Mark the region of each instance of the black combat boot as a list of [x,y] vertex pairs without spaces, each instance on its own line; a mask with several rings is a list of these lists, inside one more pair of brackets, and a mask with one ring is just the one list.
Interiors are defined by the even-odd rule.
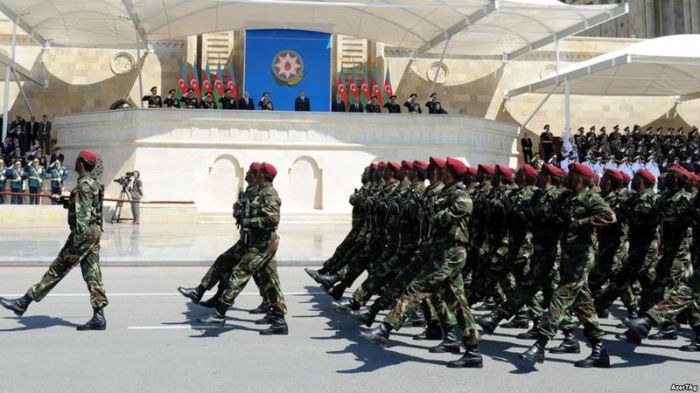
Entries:
[[580,353],[580,346],[574,334],[573,330],[563,330],[564,338],[560,345],[552,348],[548,351],[553,354],[570,353]]
[[28,307],[33,300],[26,294],[20,298],[12,300],[6,299],[0,297],[0,304],[7,309],[13,311],[16,315],[21,317],[26,311]]
[[197,320],[198,322],[206,325],[210,325],[223,326],[225,323],[225,315],[227,311],[229,306],[221,302],[218,303],[215,309],[216,310],[214,314],[207,317],[198,318]]
[[275,313],[270,327],[266,329],[259,332],[260,335],[288,335],[288,326],[285,319],[284,314]]
[[421,327],[426,326],[425,317],[423,312],[421,308],[417,308],[415,312],[408,318],[405,324],[405,326],[410,327]]
[[429,320],[427,326],[422,333],[413,336],[413,340],[442,340],[442,330],[439,323],[433,320]]
[[656,333],[650,334],[647,338],[651,340],[676,340],[678,337],[678,328],[675,323],[671,322],[663,325]]
[[478,349],[478,345],[466,345],[465,343],[466,352],[460,359],[453,361],[448,362],[447,365],[448,368],[483,368],[483,361],[481,353]]
[[652,320],[648,316],[644,315],[644,316],[632,319],[629,319],[625,317],[622,319],[628,330],[621,334],[616,335],[616,337],[637,345],[641,344],[641,341],[648,336],[652,326]]
[[256,325],[263,325],[272,324],[274,320],[275,317],[272,311],[268,311],[263,317],[259,319],[254,322]]
[[353,297],[348,299],[344,299],[337,303],[336,304],[336,311],[342,314],[348,314],[352,311],[359,310],[361,306],[360,302],[355,301]]
[[489,311],[493,310],[498,306],[493,298],[494,297],[489,297],[485,299],[484,299],[483,303],[479,306],[474,308],[474,310],[481,311]]
[[500,322],[501,318],[497,312],[494,311],[490,313],[476,318],[477,324],[483,329],[484,333],[488,334],[492,334],[498,326],[499,321]]
[[362,332],[360,334],[361,337],[366,340],[382,347],[384,347],[387,345],[390,335],[391,327],[385,323],[382,323],[377,327],[368,331]]
[[336,275],[318,275],[315,277],[315,281],[320,284],[325,291],[327,291],[331,288],[339,281],[339,277]]
[[586,358],[575,363],[575,367],[584,368],[589,368],[593,367],[600,368],[610,368],[610,361],[609,356],[607,352],[603,346],[602,341],[597,341],[595,342],[591,342],[592,349],[592,353]]
[[326,291],[331,297],[337,301],[338,301],[342,298],[344,293],[347,288],[343,283],[339,283],[332,288],[328,288]]
[[[637,309],[632,309],[628,311],[628,319],[632,319],[640,317],[639,316]],[[626,328],[626,325],[622,322],[615,326],[620,329]]]
[[106,330],[106,320],[103,311],[103,307],[94,309],[93,317],[88,321],[84,324],[76,327],[76,330],[80,331],[97,330]]
[[309,268],[305,268],[304,270],[312,279],[316,280],[316,277],[320,274],[319,271],[320,270],[316,270]]
[[528,350],[523,353],[519,355],[519,358],[524,360],[528,362],[529,364],[534,366],[535,363],[544,363],[545,353],[544,349],[548,341],[547,337],[540,336],[535,343]]
[[251,314],[265,314],[269,312],[271,306],[268,302],[263,301],[260,305],[253,309],[248,312]]
[[350,311],[350,316],[355,319],[364,324],[365,326],[370,327],[375,322],[376,316],[380,311],[379,307],[375,306],[376,303],[371,306],[367,308],[354,311]]
[[694,331],[695,335],[690,344],[688,345],[681,346],[679,349],[682,351],[687,352],[700,352],[700,326],[694,328]]
[[519,311],[509,322],[499,325],[504,328],[525,329],[529,328],[529,317],[526,311]]
[[517,339],[537,339],[538,337],[540,318],[533,318],[533,327],[529,330],[527,332],[521,333],[517,335],[516,336]]
[[199,303],[206,290],[203,286],[199,285],[198,287],[192,288],[178,287],[178,291],[184,296],[192,300],[195,305]]
[[214,308],[218,305],[220,297],[224,293],[225,289],[225,287],[218,287],[217,290],[216,294],[210,298],[204,301],[199,302],[199,306],[200,305],[207,308]]
[[435,353],[447,353],[445,352],[454,353],[460,353],[461,351],[460,342],[458,341],[454,332],[454,327],[450,327],[443,330],[443,341],[436,346],[430,348],[428,352]]

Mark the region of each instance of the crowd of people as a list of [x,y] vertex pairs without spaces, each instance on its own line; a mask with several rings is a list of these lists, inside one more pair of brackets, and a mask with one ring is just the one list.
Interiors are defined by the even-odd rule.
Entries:
[[18,114],[15,119],[8,126],[7,136],[0,146],[0,193],[4,192],[23,195],[0,195],[0,204],[10,203],[15,204],[22,204],[26,202],[30,204],[41,204],[41,198],[37,196],[44,190],[49,191],[53,194],[59,194],[63,192],[64,184],[69,173],[63,165],[64,156],[60,148],[56,147],[50,157],[44,154],[50,150],[50,145],[52,126],[46,115],[42,116],[42,121],[37,121],[33,115],[28,121]]
[[[610,367],[610,359],[602,341],[606,335],[597,318],[607,316],[614,301],[621,297],[628,314],[621,326],[629,329],[616,337],[637,345],[645,338],[665,340],[678,338],[678,323],[687,323],[695,330],[695,339],[680,350],[700,351],[700,314],[696,305],[700,295],[700,197],[697,193],[698,179],[682,165],[672,165],[659,178],[643,167],[628,180],[620,170],[607,168],[600,177],[589,166],[574,162],[564,169],[547,162],[538,169],[528,163],[516,170],[501,166],[480,165],[468,168],[461,160],[432,158],[428,161],[381,162],[367,167],[362,176],[363,186],[349,198],[353,207],[351,231],[320,270],[307,269],[307,273],[336,301],[337,308],[371,328],[381,310],[390,310],[378,326],[361,334],[367,341],[385,346],[392,332],[406,325],[426,326],[426,330],[413,339],[442,341],[429,350],[435,353],[466,353],[459,359],[449,362],[447,367],[483,367],[479,347],[482,334],[492,334],[502,320],[512,319],[500,327],[528,329],[516,337],[535,341],[520,357],[529,367],[544,361],[546,345],[560,329],[565,340],[548,351],[553,354],[581,352],[574,333],[576,315],[591,346],[592,354],[574,364],[578,367]],[[344,293],[366,271],[367,277],[349,298],[343,299]],[[479,302],[491,312],[475,319],[470,308]],[[457,341],[456,328],[461,332],[462,342]],[[660,329],[650,336],[653,325]]]
[[[264,92],[256,106],[248,91],[244,91],[241,98],[236,98],[230,89],[225,89],[224,96],[216,100],[212,92],[208,92],[200,99],[193,88],[189,88],[187,94],[178,98],[176,89],[170,89],[165,100],[158,93],[158,89],[155,85],[151,89],[149,94],[142,97],[142,101],[148,102],[148,108],[164,108],[211,109],[242,110],[257,110],[274,111],[274,105],[268,92]],[[345,101],[339,92],[331,105],[331,112],[402,113],[402,106],[409,113],[419,114],[423,112],[416,93],[410,95],[403,105],[399,105],[396,95],[391,95],[388,102],[381,104],[377,96],[373,95],[365,106],[358,101],[351,103]],[[429,114],[448,114],[437,99],[437,93],[432,93],[429,100],[425,105]],[[311,111],[310,98],[306,95],[304,90],[300,90],[299,96],[295,98],[294,111]]]

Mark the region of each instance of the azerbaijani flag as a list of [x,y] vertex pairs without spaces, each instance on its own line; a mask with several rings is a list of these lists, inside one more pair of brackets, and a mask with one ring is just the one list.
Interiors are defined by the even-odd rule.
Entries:
[[214,76],[214,84],[215,88],[214,91],[214,95],[217,103],[219,100],[219,98],[223,97],[225,93],[225,88],[223,84],[223,78],[221,66],[222,65],[218,64],[216,72]]
[[372,92],[374,96],[376,96],[381,105],[383,106],[385,102],[383,97],[382,90],[379,86],[380,86],[379,72],[377,68],[375,66],[374,75],[374,82],[372,86]]
[[355,68],[353,68],[349,83],[353,101],[352,100],[351,104],[359,101],[363,106],[363,108],[366,104],[367,103],[362,103],[358,88],[357,89],[356,82],[357,78],[356,77]]
[[366,66],[365,65],[363,77],[360,87],[366,102],[369,102],[371,99],[371,93],[369,88],[368,75]]
[[384,91],[383,95],[386,102],[388,102],[390,96],[394,95],[392,89],[391,84],[390,71],[387,63],[385,80],[384,81]]
[[337,91],[341,94],[342,98],[346,105],[348,105],[348,94],[347,90],[345,86],[345,75],[344,70],[342,67],[340,73],[338,80]]
[[201,93],[199,85],[199,78],[197,70],[196,61],[191,67],[190,79],[189,84],[191,89],[192,88],[193,89],[197,98],[201,99]]
[[186,84],[187,76],[187,70],[185,62],[183,61],[181,65],[180,75],[179,78],[178,83],[177,96],[178,100],[182,98],[187,92],[187,82]]
[[202,81],[202,86],[205,92],[208,93],[212,93],[213,95],[213,87],[211,81],[211,74],[209,65],[208,62],[205,68],[204,77]]
[[237,90],[235,82],[235,75],[234,68],[232,60],[229,64],[228,71],[228,75],[226,81],[227,88],[231,90],[232,95],[233,99],[238,97],[237,92]]

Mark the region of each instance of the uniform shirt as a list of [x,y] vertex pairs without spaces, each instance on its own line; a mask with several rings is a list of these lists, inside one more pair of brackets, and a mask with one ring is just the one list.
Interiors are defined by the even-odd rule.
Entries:
[[445,187],[440,194],[436,203],[437,207],[437,212],[434,217],[434,223],[436,227],[434,243],[438,244],[445,243],[458,243],[464,245],[469,244],[469,234],[468,230],[469,222],[473,209],[473,203],[466,190],[464,184],[459,181],[453,184]]
[[158,108],[162,107],[162,101],[160,96],[151,94],[152,95],[147,95],[142,98],[142,101],[148,101],[148,107],[151,108]]
[[415,102],[411,101],[407,101],[402,105],[407,108],[407,112],[410,113],[422,113],[420,106]]
[[218,107],[215,101],[211,101],[204,99],[203,99],[200,104],[200,108],[203,109],[217,109]]
[[430,101],[425,104],[429,111],[429,114],[447,114],[447,110],[446,112],[442,107],[440,102],[438,101]]
[[250,225],[252,238],[254,243],[258,240],[265,240],[275,233],[280,221],[280,214],[281,200],[277,192],[270,181],[259,186],[258,191],[255,197],[255,203],[251,212],[251,220]]
[[194,109],[198,108],[199,106],[199,99],[195,96],[191,97],[182,97],[183,106],[187,108]]
[[648,244],[651,240],[658,237],[658,215],[655,209],[656,201],[658,197],[652,189],[647,189],[640,192],[631,193],[628,199],[624,201],[625,213],[625,218],[628,224],[628,235],[631,247],[637,244]]
[[631,165],[632,172],[635,173],[639,170],[644,168],[644,164],[640,161],[642,160],[635,160]]
[[258,107],[262,110],[274,111],[273,110],[273,103],[270,101],[269,100],[266,102],[262,100],[260,100],[258,104]]
[[51,180],[51,186],[52,190],[59,190],[62,188],[63,184],[67,178],[68,174],[66,168],[62,166],[58,167],[52,165],[48,171],[49,177]]
[[632,167],[629,163],[625,162],[621,163],[618,170],[626,174],[631,178],[633,177],[635,172],[633,171]]
[[6,171],[6,177],[9,181],[10,179],[11,189],[12,192],[18,192],[22,191],[24,179],[27,178],[23,169],[17,169],[13,167]]
[[365,110],[366,112],[371,113],[381,113],[381,108],[379,105],[375,105],[370,103],[366,105]]
[[0,191],[2,191],[5,189],[6,183],[6,174],[7,168],[0,166]]
[[92,225],[100,225],[102,211],[101,186],[98,181],[93,178],[88,174],[84,174],[78,178],[76,187],[71,192],[68,202],[68,224],[78,243],[81,241],[81,237],[85,236]]
[[40,164],[37,168],[30,164],[25,171],[26,175],[28,179],[28,187],[35,188],[40,188],[42,184],[45,173],[44,169]]
[[220,107],[223,109],[228,110],[233,110],[238,108],[237,101],[235,98],[231,97],[223,97],[219,98]]
[[[386,108],[389,114],[390,113],[401,113],[401,107],[398,105],[400,104],[394,103],[389,102],[384,104],[384,108]],[[367,111],[368,112],[373,112],[368,109]],[[369,108],[370,103],[369,105],[368,103],[368,108]]]
[[180,108],[180,104],[179,100],[175,97],[168,97],[163,101],[164,105],[168,108]]

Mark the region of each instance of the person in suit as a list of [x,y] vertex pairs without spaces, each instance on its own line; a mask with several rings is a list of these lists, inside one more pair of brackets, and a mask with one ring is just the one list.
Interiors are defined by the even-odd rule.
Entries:
[[42,122],[37,124],[37,137],[43,150],[47,152],[50,151],[50,144],[52,127],[52,123],[48,119],[46,113],[42,117]]
[[409,97],[407,101],[402,105],[407,108],[407,112],[410,113],[418,113],[418,114],[422,113],[421,107],[417,101],[417,95],[418,94],[414,93],[409,96]]
[[62,150],[60,147],[56,147],[55,149],[54,147],[54,151],[50,158],[50,162],[60,161],[62,164],[64,161],[64,153],[63,155]]
[[258,104],[258,107],[262,110],[273,111],[274,109],[272,101],[270,100],[270,96],[269,92],[264,92],[261,99]]
[[299,95],[300,96],[295,99],[295,111],[310,111],[310,102],[309,98],[305,96],[305,91],[301,90]]
[[543,129],[543,131],[540,136],[541,149],[542,153],[543,159],[547,163],[552,156],[553,152],[553,135],[550,131],[550,127],[549,124],[546,124]]
[[429,111],[429,114],[447,114],[447,110],[446,112],[442,107],[441,104],[437,99],[437,93],[433,92],[430,96],[430,101],[429,101],[425,104]]
[[31,141],[32,140],[38,139],[38,124],[40,124],[36,121],[35,116],[30,116],[30,120],[25,124],[26,131]]
[[232,97],[232,95],[231,90],[227,88],[225,91],[224,97],[219,98],[220,108],[228,110],[233,110],[238,109],[238,107],[236,99]]
[[345,112],[345,104],[340,93],[339,93],[337,94],[336,95],[336,99],[332,104],[331,111],[334,112]]
[[530,137],[526,134],[521,138],[521,145],[524,163],[529,163],[532,161],[533,157],[533,143]]
[[238,109],[243,110],[254,110],[255,108],[252,99],[250,99],[248,91],[244,91],[243,94],[242,98],[239,100],[238,105]]
[[[386,108],[388,113],[401,113],[401,108],[399,104],[396,101],[397,96],[393,95],[390,98],[390,102],[384,104],[384,108]],[[376,97],[372,97],[372,104],[376,104]],[[368,109],[367,111],[368,112],[375,112]],[[368,108],[369,108],[370,103],[369,105],[368,103]]]
[[354,102],[354,103],[350,105],[349,113],[350,112],[354,112],[359,113],[364,112],[364,108],[361,106],[359,102]]
[[20,114],[16,115],[16,119],[10,123],[9,129],[18,129],[24,130],[25,124],[26,126],[26,122],[22,117]]
[[176,90],[174,89],[170,89],[168,93],[168,96],[164,99],[163,104],[168,108],[180,108],[180,103],[176,96]]

